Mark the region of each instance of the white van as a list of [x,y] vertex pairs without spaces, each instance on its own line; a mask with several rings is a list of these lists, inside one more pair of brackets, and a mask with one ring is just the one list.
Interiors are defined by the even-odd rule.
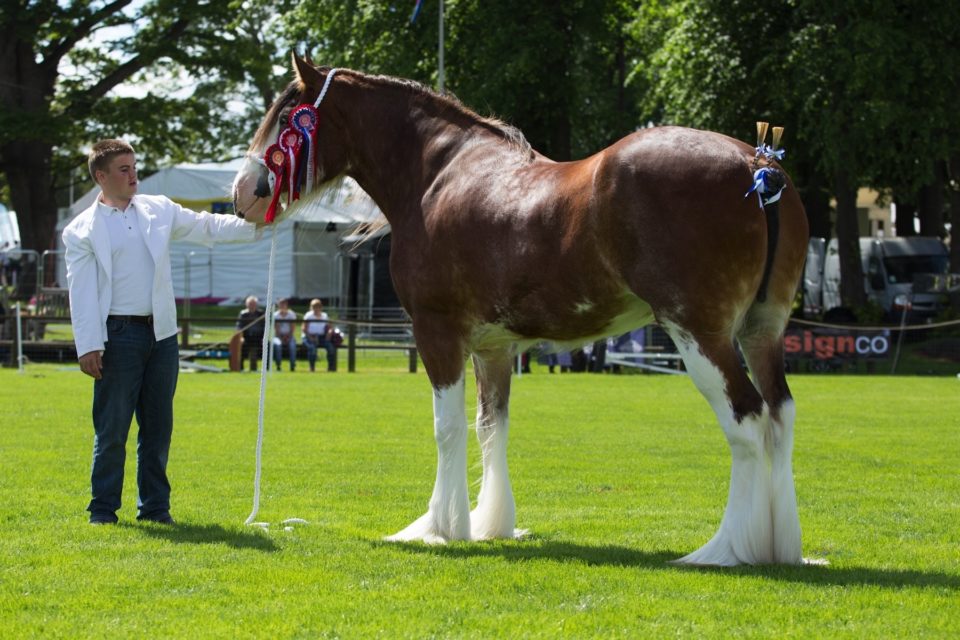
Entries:
[[[860,250],[865,291],[869,300],[879,305],[890,316],[898,319],[906,308],[913,320],[931,318],[947,305],[946,292],[935,287],[915,285],[915,281],[926,283],[934,281],[929,274],[942,276],[949,273],[949,254],[947,248],[938,237],[913,236],[889,238],[860,238]],[[822,238],[811,238],[808,247],[808,255],[803,284],[804,311],[811,315],[842,306],[840,294],[840,264],[837,240],[832,238],[828,243]]]

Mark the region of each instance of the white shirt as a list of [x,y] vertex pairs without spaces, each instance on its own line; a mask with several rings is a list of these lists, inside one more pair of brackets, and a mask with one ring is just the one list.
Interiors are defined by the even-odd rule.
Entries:
[[[257,231],[254,225],[233,216],[192,212],[162,196],[134,195],[132,203],[137,212],[136,219],[155,264],[153,281],[150,285],[154,334],[158,341],[177,334],[178,327],[169,249],[171,241],[182,240],[210,245],[215,241],[249,241],[256,237]],[[70,297],[71,319],[78,356],[103,349],[108,336],[106,326],[107,318],[114,306],[112,301],[114,272],[110,234],[105,217],[97,215],[95,202],[65,227],[62,236],[66,250],[64,255]]]
[[280,336],[293,335],[294,331],[294,325],[298,315],[293,311],[289,309],[285,313],[279,310],[274,313],[274,320],[287,320],[287,322],[275,322],[275,335]]
[[303,319],[306,324],[307,330],[307,335],[314,336],[323,336],[326,332],[328,321],[328,314],[325,312],[321,312],[319,318],[318,318],[312,310],[306,313]]
[[113,266],[112,293],[109,314],[114,315],[153,315],[152,289],[155,272],[155,264],[144,239],[137,217],[137,211],[131,202],[125,210],[110,206],[98,200],[95,215],[104,217],[109,234],[111,257]]

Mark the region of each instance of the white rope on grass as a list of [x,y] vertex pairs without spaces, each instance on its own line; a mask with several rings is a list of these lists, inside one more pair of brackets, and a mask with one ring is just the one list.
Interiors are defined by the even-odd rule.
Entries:
[[[272,235],[268,271],[268,280],[265,329],[262,346],[262,360],[258,417],[258,433],[256,449],[256,465],[254,485],[254,499],[253,510],[245,521],[246,525],[258,526],[265,529],[269,527],[269,522],[255,522],[254,519],[259,511],[262,464],[262,449],[265,396],[267,375],[270,370],[272,357],[271,338],[273,333],[274,319],[272,311],[274,297],[273,292],[276,248],[277,242],[276,225],[272,229]],[[315,108],[319,107],[329,88],[337,69],[335,68],[329,71],[321,91],[314,104]],[[288,518],[282,522],[287,525],[295,523],[307,523],[303,518]],[[287,526],[285,530],[290,531],[293,527]],[[280,185],[275,185],[275,189],[280,189]]]
[[[267,303],[265,307],[265,327],[262,345],[261,371],[258,416],[258,433],[256,446],[253,509],[244,524],[267,529],[270,523],[253,521],[259,512],[260,502],[260,490],[262,474],[262,451],[264,428],[264,413],[267,378],[272,362],[271,338],[274,328],[274,317],[272,312],[275,259],[277,243],[276,226],[272,230],[271,245],[268,270]],[[300,518],[288,518],[282,522],[287,525],[296,523],[305,524],[309,521]],[[293,527],[287,526],[285,531],[291,531]]]

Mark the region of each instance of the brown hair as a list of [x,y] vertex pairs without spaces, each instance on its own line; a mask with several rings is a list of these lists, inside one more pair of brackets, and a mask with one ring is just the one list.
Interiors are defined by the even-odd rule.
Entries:
[[119,139],[105,139],[94,144],[88,156],[88,168],[91,176],[95,183],[97,182],[96,175],[97,170],[106,172],[109,167],[110,163],[115,156],[126,154],[134,154],[135,152],[132,146],[128,143]]

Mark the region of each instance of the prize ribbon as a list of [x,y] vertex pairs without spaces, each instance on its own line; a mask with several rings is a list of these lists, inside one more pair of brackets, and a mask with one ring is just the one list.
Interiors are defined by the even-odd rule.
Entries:
[[267,149],[264,156],[264,161],[271,175],[271,180],[273,183],[273,196],[270,204],[265,216],[265,223],[271,223],[274,221],[281,191],[282,191],[287,167],[287,156],[283,150],[276,144],[272,144]]
[[315,133],[317,128],[318,116],[316,108],[309,104],[301,104],[290,113],[290,126],[295,128],[301,134],[303,143],[302,156],[300,163],[300,176],[298,176],[297,185],[302,184],[304,193],[308,193],[312,191],[316,167],[316,157],[317,153]]
[[288,191],[287,198],[287,205],[299,198],[299,192],[297,180],[297,157],[301,148],[302,140],[300,135],[297,130],[291,127],[287,127],[280,134],[278,141],[278,146],[286,154],[287,168],[287,187]]

